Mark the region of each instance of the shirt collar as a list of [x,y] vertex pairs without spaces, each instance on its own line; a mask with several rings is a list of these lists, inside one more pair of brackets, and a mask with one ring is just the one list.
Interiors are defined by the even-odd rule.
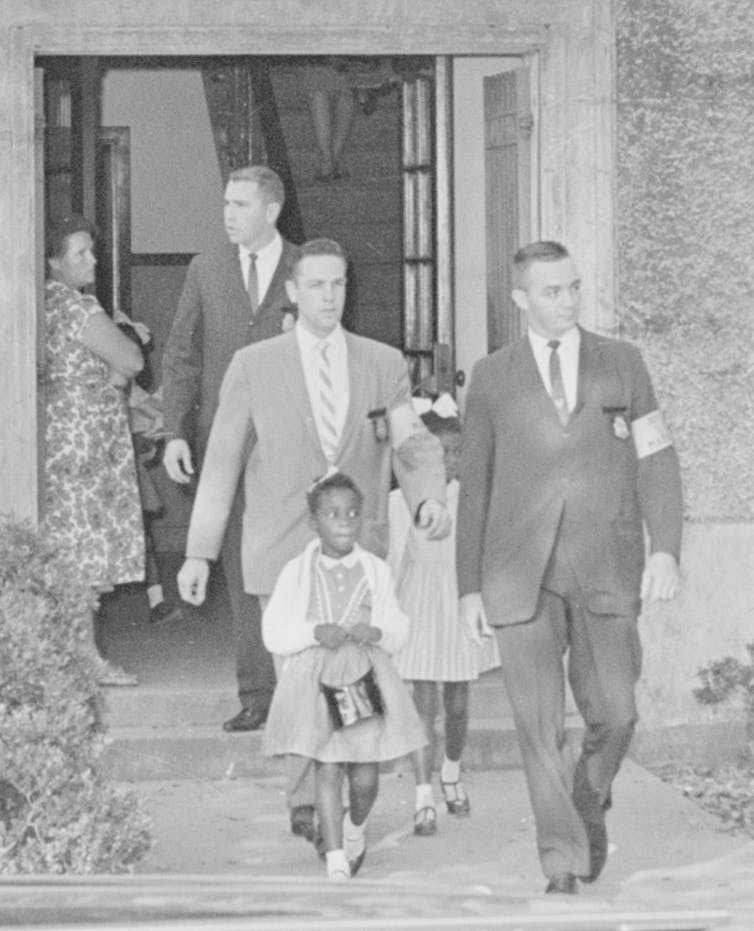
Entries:
[[270,243],[253,253],[245,246],[239,243],[239,256],[243,261],[252,254],[256,255],[258,262],[260,259],[265,262],[265,259],[270,258],[277,253],[282,254],[282,239],[277,230]]
[[324,569],[331,569],[337,566],[342,566],[347,569],[353,568],[359,561],[358,546],[355,545],[353,550],[348,554],[340,558],[335,558],[329,557],[322,553],[320,548],[319,559]]
[[[563,349],[578,347],[580,340],[579,326],[575,325],[560,337],[559,340]],[[528,337],[533,348],[541,350],[549,349],[549,339],[536,332],[532,329],[528,327]]]
[[319,337],[313,334],[300,323],[298,320],[295,325],[295,332],[301,352],[305,353],[319,347],[322,341],[334,346],[341,345],[345,343],[344,331],[339,323],[326,337]]

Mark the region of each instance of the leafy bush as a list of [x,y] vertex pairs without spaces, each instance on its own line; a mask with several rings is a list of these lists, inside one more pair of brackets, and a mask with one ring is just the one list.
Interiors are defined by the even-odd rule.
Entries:
[[712,705],[741,699],[746,719],[747,746],[744,751],[745,758],[754,762],[754,642],[746,645],[749,661],[745,663],[733,657],[727,657],[710,663],[697,672],[703,686],[692,691],[695,697],[701,704]]
[[703,705],[714,705],[737,701],[741,703],[745,715],[747,740],[736,762],[710,766],[697,766],[680,763],[666,763],[655,772],[658,776],[682,791],[685,795],[719,818],[722,824],[732,832],[742,831],[754,838],[754,642],[746,646],[749,657],[748,664],[730,656],[711,662],[697,672],[702,686],[693,690],[694,697]]
[[7,520],[0,520],[0,873],[83,873],[128,871],[151,845],[151,825],[136,796],[107,783],[98,763],[105,745],[97,677],[101,661],[92,648],[91,619],[95,605],[92,593],[79,582],[69,554],[55,552],[39,533]]

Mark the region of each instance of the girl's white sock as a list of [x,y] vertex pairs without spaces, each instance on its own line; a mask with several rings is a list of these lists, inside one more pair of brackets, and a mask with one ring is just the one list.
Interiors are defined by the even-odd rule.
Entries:
[[342,848],[326,852],[326,863],[328,879],[338,881],[348,880],[350,877],[350,871],[344,850]]
[[428,807],[436,808],[435,804],[432,787],[430,783],[416,784],[416,798],[415,811],[419,811],[423,808]]
[[447,783],[454,783],[459,781],[460,777],[460,761],[452,761],[445,757],[442,764],[440,777],[442,782]]
[[365,844],[365,839],[366,821],[358,826],[354,825],[350,816],[350,810],[344,814],[343,823],[343,840],[345,856],[347,860],[351,861],[356,859],[363,851]]

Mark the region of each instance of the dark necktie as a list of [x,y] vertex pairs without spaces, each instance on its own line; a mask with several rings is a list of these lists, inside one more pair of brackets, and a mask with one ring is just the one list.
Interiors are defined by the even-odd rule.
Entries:
[[258,290],[259,290],[256,262],[257,257],[256,254],[250,254],[247,278],[246,284],[246,288],[251,306],[251,310],[252,316],[256,315],[259,304]]
[[563,382],[559,357],[557,351],[560,345],[560,340],[551,340],[547,343],[551,351],[549,361],[549,369],[551,392],[551,397],[555,406],[562,425],[566,425],[570,415]]

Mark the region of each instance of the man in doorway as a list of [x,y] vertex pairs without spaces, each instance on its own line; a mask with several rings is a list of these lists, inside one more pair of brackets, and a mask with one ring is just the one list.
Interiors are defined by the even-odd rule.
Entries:
[[[192,513],[184,564],[177,577],[182,598],[199,605],[205,597],[210,561],[217,558],[240,476],[244,477],[245,505],[242,557],[246,590],[266,602],[284,565],[303,550],[314,534],[307,517],[306,491],[316,479],[334,467],[350,476],[364,493],[361,545],[382,557],[387,551],[387,503],[393,469],[412,513],[431,538],[446,537],[451,525],[445,506],[445,480],[441,445],[413,412],[406,361],[395,348],[346,332],[340,325],[346,294],[346,258],[338,243],[320,238],[300,247],[286,288],[299,313],[294,329],[276,338],[244,349],[235,354],[224,379]],[[292,829],[314,840],[316,834],[295,828],[314,815],[311,766],[292,774],[288,790]]]
[[[642,659],[636,619],[642,603],[672,598],[678,590],[682,508],[679,464],[639,351],[628,343],[601,337],[579,328],[580,281],[574,261],[564,246],[555,242],[537,242],[521,248],[514,258],[514,302],[525,314],[529,330],[522,339],[479,361],[474,368],[467,401],[460,481],[457,551],[461,620],[473,638],[496,629],[506,687],[513,709],[536,826],[539,853],[549,893],[576,893],[579,879],[590,883],[599,876],[608,854],[605,814],[611,804],[611,786],[632,737],[637,714],[634,693]],[[563,658],[567,654],[569,684],[586,726],[579,761],[572,771],[565,739]],[[645,565],[644,524],[648,532],[650,554]]]
[[[279,235],[276,226],[284,201],[284,187],[278,175],[266,166],[249,166],[232,171],[225,190],[224,223],[229,242],[192,260],[163,356],[164,411],[167,440],[163,462],[170,479],[186,486],[203,459],[222,379],[236,349],[280,334],[288,320],[293,320],[285,286],[294,247]],[[274,665],[261,640],[261,609],[256,598],[244,592],[240,556],[243,489],[239,485],[231,509],[221,558],[230,602],[236,649],[236,668],[241,711],[222,725],[227,732],[253,731],[264,725],[275,684]]]

